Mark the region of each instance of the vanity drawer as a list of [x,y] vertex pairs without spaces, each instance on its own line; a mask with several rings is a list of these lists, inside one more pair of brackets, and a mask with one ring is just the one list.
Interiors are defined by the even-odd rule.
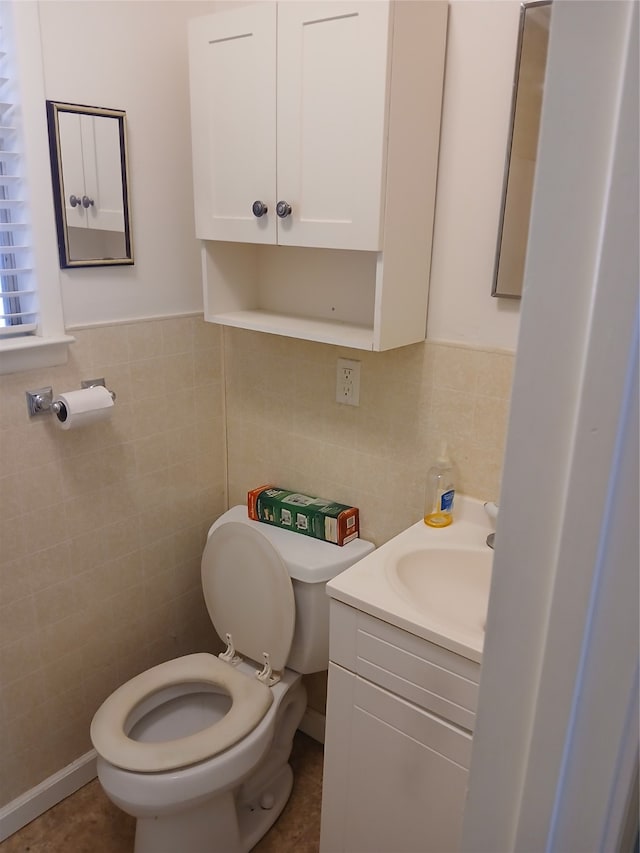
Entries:
[[477,701],[480,666],[476,663],[333,599],[331,603],[331,630],[330,657],[332,661],[426,710],[473,732]]

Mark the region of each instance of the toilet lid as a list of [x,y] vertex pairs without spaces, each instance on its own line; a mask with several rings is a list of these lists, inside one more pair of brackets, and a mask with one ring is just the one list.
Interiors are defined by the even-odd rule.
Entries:
[[284,668],[290,651],[295,625],[295,600],[289,572],[282,559],[269,540],[255,528],[230,520],[212,531],[205,547],[202,560],[202,584],[205,601],[212,621],[220,637],[224,640],[227,633],[231,634],[236,652],[258,663],[263,663],[263,652],[269,653],[272,669],[279,672]]

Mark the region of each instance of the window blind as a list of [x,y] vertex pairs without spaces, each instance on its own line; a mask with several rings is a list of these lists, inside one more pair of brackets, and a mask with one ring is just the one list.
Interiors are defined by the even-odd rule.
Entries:
[[31,234],[29,224],[20,118],[18,89],[14,71],[12,43],[8,4],[0,2],[0,338],[9,336],[33,334],[37,328],[37,305],[34,274],[31,265]]

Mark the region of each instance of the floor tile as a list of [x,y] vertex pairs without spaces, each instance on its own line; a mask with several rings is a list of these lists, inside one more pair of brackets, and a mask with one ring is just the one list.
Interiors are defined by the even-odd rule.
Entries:
[[[0,844],[0,853],[133,853],[135,820],[118,809],[107,799],[96,779],[85,786]],[[254,849],[258,853],[317,853],[319,846],[323,750],[321,745],[301,732],[297,731],[290,760],[294,773],[294,786],[290,799],[276,823]]]

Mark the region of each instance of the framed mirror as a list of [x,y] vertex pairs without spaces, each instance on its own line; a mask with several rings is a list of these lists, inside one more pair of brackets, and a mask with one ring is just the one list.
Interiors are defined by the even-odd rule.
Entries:
[[521,4],[515,75],[512,102],[510,135],[507,153],[492,296],[521,298],[539,134],[551,15],[551,0],[535,0]]
[[51,101],[46,101],[53,189],[60,263],[61,268],[98,266],[129,265],[134,264],[128,186],[126,131],[126,115],[124,111]]

